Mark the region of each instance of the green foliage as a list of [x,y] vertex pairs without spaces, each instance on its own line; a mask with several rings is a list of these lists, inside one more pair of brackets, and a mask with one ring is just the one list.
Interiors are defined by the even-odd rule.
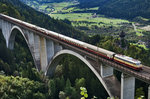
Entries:
[[66,96],[72,99],[76,99],[77,93],[76,94],[76,89],[75,88],[71,86],[71,83],[69,79],[67,79],[65,89],[64,87],[64,91],[66,95]]
[[81,85],[83,87],[85,87],[85,80],[86,82],[85,78],[80,78],[82,79],[76,79],[75,81],[75,85],[76,89],[80,89]]
[[50,92],[50,95],[52,99],[54,99],[55,94],[56,90],[56,86],[54,81],[52,80],[50,80],[49,82],[49,86],[50,90],[49,88]]
[[7,74],[11,74],[11,69],[7,63],[6,63],[2,60],[0,60],[0,70],[2,70]]
[[43,90],[47,90],[44,86],[44,84],[39,82],[35,81],[32,80],[32,81],[26,78],[19,77],[17,76],[18,77],[8,76],[1,76],[0,74],[0,98],[3,99],[14,99],[18,98],[25,99],[29,98],[30,99],[44,99],[46,98],[45,91]]
[[[12,53],[8,48],[7,50],[5,40],[1,32],[0,30],[0,59],[4,60],[3,61],[8,63],[8,64],[12,63],[13,57],[12,58]],[[2,65],[1,64],[1,66],[2,66]],[[4,66],[4,68],[5,68],[5,67]]]
[[87,89],[83,87],[80,87],[81,92],[80,93],[82,97],[80,98],[83,99],[88,98]]
[[138,88],[136,90],[135,99],[146,99],[145,96],[145,94],[143,90],[143,87]]
[[71,87],[71,83],[69,79],[67,79],[66,84],[66,88],[67,88]]
[[144,99],[144,96],[141,96],[136,99]]
[[59,94],[59,99],[65,99],[66,97],[64,92],[62,91],[60,91]]
[[43,96],[43,93],[41,93],[38,91],[37,93],[33,94],[33,97],[36,99],[45,99],[46,98],[44,94]]
[[109,99],[118,99],[120,98],[111,97],[106,98]]
[[61,77],[61,76],[63,72],[62,70],[63,66],[62,65],[59,65],[56,67],[55,74],[56,77]]

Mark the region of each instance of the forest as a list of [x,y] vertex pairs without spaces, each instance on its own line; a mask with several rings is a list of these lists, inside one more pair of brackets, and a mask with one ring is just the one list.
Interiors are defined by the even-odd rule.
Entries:
[[[80,87],[86,87],[88,95],[88,99],[94,98],[101,99],[107,99],[108,95],[104,88],[96,77],[92,72],[84,63],[74,56],[68,55],[63,59],[57,67],[55,72],[55,76],[52,78],[47,77],[40,71],[39,73],[35,68],[31,53],[30,52],[26,43],[21,34],[18,33],[15,40],[15,46],[14,50],[10,50],[6,48],[6,44],[3,36],[0,30],[0,98],[3,99],[28,99],[26,98],[33,99],[79,99],[83,96],[80,93]],[[66,23],[62,20],[56,20],[42,13],[38,12],[16,0],[0,0],[0,12],[5,14],[37,25],[57,32],[76,38],[97,46],[119,53],[127,55],[140,60],[146,65],[150,65],[149,60],[150,62],[150,50],[146,50],[140,47],[134,45],[130,45],[127,41],[121,41],[119,38],[114,38],[110,36],[96,35],[89,37],[83,33],[75,29],[71,26]],[[136,98],[142,95],[145,96],[145,99],[147,98],[147,89],[148,85],[146,83],[136,80]],[[120,81],[120,72],[116,71],[114,72]],[[124,45],[119,46],[120,42],[125,42]]]
[[132,19],[139,16],[146,18],[150,18],[150,12],[149,10],[150,4],[149,0],[131,0],[133,1],[129,0],[108,0],[110,1],[104,4],[104,5],[99,7],[99,9],[98,13],[104,14],[110,17],[114,17],[118,18],[117,17],[121,18]]

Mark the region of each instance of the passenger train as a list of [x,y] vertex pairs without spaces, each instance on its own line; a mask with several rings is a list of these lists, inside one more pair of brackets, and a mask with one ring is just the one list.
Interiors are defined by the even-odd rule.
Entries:
[[46,30],[47,29],[41,28],[39,27],[22,21],[13,18],[2,14],[0,14],[0,18],[7,19],[7,21],[9,21],[13,23],[14,22],[21,26],[23,26],[29,28],[38,32],[43,33],[46,35],[56,39],[62,42],[64,42],[70,45],[86,51],[89,53],[96,55],[100,56],[98,57],[102,57],[104,58],[115,62],[122,65],[123,66],[125,66],[135,70],[142,70],[142,65],[140,61],[124,55],[114,53],[114,52],[106,50],[102,48],[97,47],[87,43],[71,38],[55,32]]

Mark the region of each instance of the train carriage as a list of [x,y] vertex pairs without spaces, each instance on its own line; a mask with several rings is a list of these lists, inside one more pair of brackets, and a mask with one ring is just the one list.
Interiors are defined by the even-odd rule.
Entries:
[[86,49],[90,49],[96,52],[96,54],[98,54],[100,56],[104,57],[108,59],[113,60],[113,56],[116,54],[114,52],[106,50],[102,48],[100,48],[96,46],[89,44],[85,43],[84,47],[85,46],[88,48]]

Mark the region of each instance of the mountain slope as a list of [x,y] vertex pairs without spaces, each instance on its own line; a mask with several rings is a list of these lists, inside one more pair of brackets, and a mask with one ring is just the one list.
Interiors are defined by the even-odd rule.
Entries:
[[77,6],[81,8],[88,8],[101,6],[106,3],[110,1],[111,0],[78,0],[78,2],[80,2]]
[[121,18],[126,18],[130,19],[135,17],[140,16],[147,18],[150,18],[150,0],[108,0],[110,1],[106,3],[101,6],[99,6],[99,10],[98,13],[108,15],[106,16]]

